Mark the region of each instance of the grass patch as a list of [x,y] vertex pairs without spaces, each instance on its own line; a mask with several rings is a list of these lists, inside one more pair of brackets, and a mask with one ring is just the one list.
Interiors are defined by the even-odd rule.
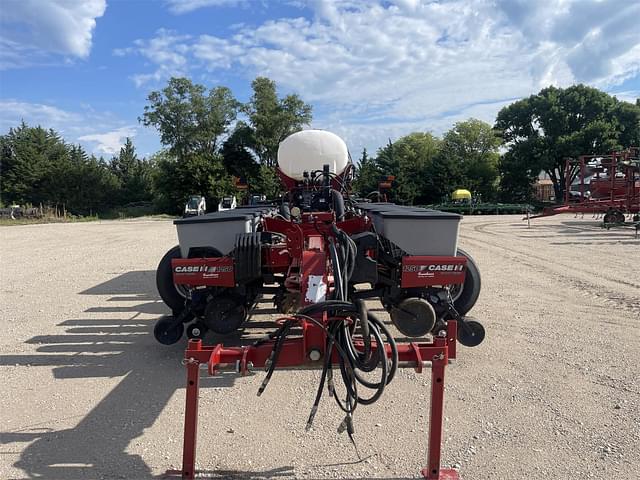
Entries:
[[57,217],[53,216],[49,217],[19,217],[15,219],[7,218],[0,218],[0,226],[6,226],[25,225],[38,224],[61,223],[68,223],[87,222],[99,220],[98,215],[90,216],[73,216],[69,215],[65,217]]

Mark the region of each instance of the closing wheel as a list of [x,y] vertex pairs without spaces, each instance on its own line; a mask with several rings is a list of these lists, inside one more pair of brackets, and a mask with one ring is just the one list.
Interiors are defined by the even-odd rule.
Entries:
[[625,217],[623,212],[619,210],[615,209],[610,209],[604,216],[603,221],[605,224],[610,223],[614,224],[617,223],[625,223]]
[[425,300],[420,298],[409,298],[402,301],[399,305],[392,307],[390,314],[391,320],[399,331],[408,337],[420,337],[426,335],[433,329],[436,319],[436,315],[432,305]]
[[158,292],[164,303],[174,311],[179,311],[184,309],[185,299],[185,292],[184,287],[174,284],[173,279],[173,274],[171,264],[171,260],[175,258],[182,258],[179,246],[175,246],[166,253],[161,260],[157,268],[156,275],[156,284]]
[[228,335],[238,330],[247,318],[248,314],[247,308],[242,304],[230,298],[218,298],[209,302],[205,308],[204,317],[204,321],[209,329],[220,335]]
[[457,337],[458,341],[463,345],[467,347],[474,347],[479,345],[485,339],[485,329],[479,322],[472,320],[466,320],[463,322],[459,322],[458,326]]
[[457,251],[457,256],[463,256],[467,258],[467,265],[464,283],[460,285],[453,285],[450,290],[454,305],[457,311],[460,315],[464,315],[472,309],[476,302],[479,296],[481,288],[481,279],[480,272],[472,257],[463,250],[458,248]]
[[184,332],[184,325],[182,322],[176,323],[175,317],[169,316],[164,316],[158,320],[154,327],[154,336],[159,343],[166,345],[171,345],[176,343],[181,339]]

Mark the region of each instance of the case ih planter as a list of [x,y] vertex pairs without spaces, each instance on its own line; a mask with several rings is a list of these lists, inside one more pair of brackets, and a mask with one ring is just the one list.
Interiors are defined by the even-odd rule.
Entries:
[[[190,341],[184,358],[188,369],[187,402],[183,467],[179,474],[184,478],[194,477],[199,373],[200,365],[207,365],[210,375],[227,368],[244,375],[264,366],[268,372],[258,394],[264,391],[275,369],[310,368],[322,369],[322,376],[307,424],[311,426],[325,385],[346,415],[338,430],[353,434],[353,413],[358,405],[376,402],[399,367],[432,368],[431,416],[428,465],[422,474],[429,479],[458,479],[457,471],[440,469],[440,455],[445,367],[456,355],[456,337],[464,346],[477,346],[485,337],[481,324],[465,317],[475,303],[480,291],[480,274],[473,260],[457,246],[460,215],[385,203],[356,203],[348,196],[352,170],[345,143],[330,132],[307,130],[292,135],[279,145],[277,170],[288,193],[280,206],[243,208],[175,221],[180,245],[167,252],[157,270],[158,291],[174,314],[157,321],[154,334],[163,345],[178,342],[185,330]],[[241,327],[260,296],[271,295],[281,316],[278,329],[266,338],[248,347],[203,346],[202,339],[209,330],[223,336]],[[383,322],[365,308],[364,300],[378,297],[399,331],[417,341],[398,344]],[[336,397],[334,375],[342,380],[345,398]],[[378,371],[377,380],[361,373]],[[432,341],[421,338],[430,333]]]

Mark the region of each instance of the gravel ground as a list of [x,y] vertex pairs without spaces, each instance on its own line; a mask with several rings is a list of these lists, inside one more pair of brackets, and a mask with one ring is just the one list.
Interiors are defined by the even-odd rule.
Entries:
[[[463,479],[634,479],[640,477],[640,242],[630,230],[602,231],[593,220],[560,216],[533,221],[531,230],[516,216],[464,218],[459,244],[475,258],[483,274],[483,291],[473,314],[484,322],[488,339],[477,349],[460,348],[458,362],[448,368],[443,465],[458,465]],[[185,371],[180,362],[185,342],[167,348],[156,343],[151,334],[155,318],[167,311],[154,290],[154,270],[163,253],[176,243],[172,222],[161,220],[128,221],[0,227],[0,314],[5,333],[0,339],[0,479],[42,478],[49,479],[151,478],[181,464]],[[425,463],[430,376],[403,370],[376,405],[361,408],[356,415],[356,439],[364,461],[359,462],[347,437],[334,432],[341,418],[332,400],[324,398],[312,432],[303,430],[318,380],[319,372],[277,372],[262,398],[255,395],[263,376],[202,378],[198,466],[210,478],[415,478]],[[245,336],[261,334],[269,318],[255,318]]]

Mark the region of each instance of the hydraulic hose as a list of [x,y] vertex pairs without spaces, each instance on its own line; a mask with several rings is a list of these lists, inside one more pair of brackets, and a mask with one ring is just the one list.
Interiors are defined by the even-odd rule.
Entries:
[[[307,430],[311,427],[319,405],[325,385],[328,385],[329,395],[333,396],[340,409],[347,414],[337,431],[347,431],[352,441],[353,427],[352,415],[358,404],[368,405],[376,402],[394,377],[398,366],[398,351],[394,339],[382,321],[367,311],[365,304],[361,299],[354,303],[347,300],[349,289],[349,283],[356,265],[357,245],[345,232],[334,226],[333,231],[335,238],[329,238],[328,247],[334,280],[333,299],[306,306],[292,316],[296,318],[288,320],[272,336],[274,344],[266,376],[258,392],[261,396],[277,365],[278,359],[286,338],[292,326],[300,319],[313,323],[325,331],[326,339],[321,377],[307,423]],[[345,390],[344,402],[340,399],[335,387],[332,358],[337,355],[340,374]],[[372,372],[379,367],[380,375],[378,380],[367,379],[363,374]],[[315,317],[326,313],[329,320],[325,324]],[[370,395],[360,394],[359,390],[374,390]],[[359,340],[363,343],[361,349],[356,345]]]
[[[397,345],[383,322],[367,311],[363,303],[357,305],[350,302],[330,300],[303,308],[296,316],[309,320],[322,327],[327,333],[327,340],[321,385],[316,396],[318,404],[327,375],[332,379],[332,374],[327,373],[333,369],[330,360],[333,355],[334,349],[338,354],[340,370],[347,394],[347,400],[345,404],[341,403],[337,395],[333,395],[341,409],[348,413],[352,412],[358,404],[371,404],[380,398],[386,385],[392,380],[397,369],[398,359]],[[360,320],[361,326],[363,318],[369,330],[369,339],[370,351],[368,356],[356,349],[353,337],[356,331],[350,329],[347,318]],[[381,370],[380,381],[372,382],[365,379],[358,372],[371,372],[379,365]],[[326,311],[332,318],[330,325],[326,327],[312,316]],[[375,390],[371,396],[363,397],[358,394],[358,385]],[[384,336],[390,347],[390,355],[386,352]],[[371,336],[376,343],[375,352],[371,348]],[[317,410],[317,403],[314,403],[315,410]]]

